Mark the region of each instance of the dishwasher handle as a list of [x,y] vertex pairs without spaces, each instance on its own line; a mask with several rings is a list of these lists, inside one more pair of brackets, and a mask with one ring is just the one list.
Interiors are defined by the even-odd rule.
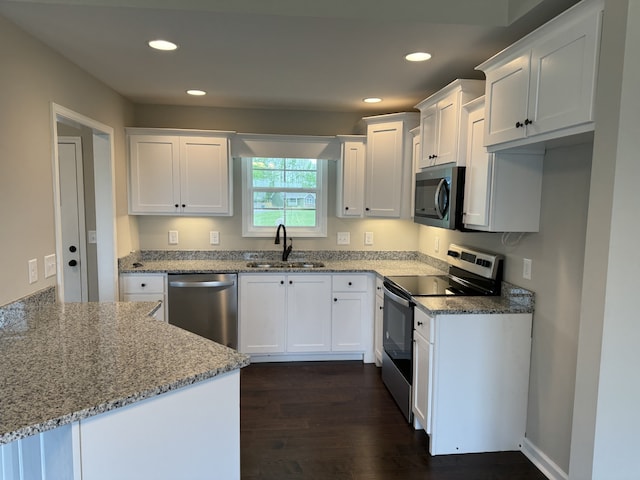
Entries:
[[231,287],[235,285],[235,281],[194,281],[196,282],[188,281],[170,281],[169,283],[169,287],[191,288],[206,288],[227,287]]

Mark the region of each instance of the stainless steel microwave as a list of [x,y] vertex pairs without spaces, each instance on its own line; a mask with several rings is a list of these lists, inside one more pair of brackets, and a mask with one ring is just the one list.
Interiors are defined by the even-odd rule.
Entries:
[[452,164],[439,166],[429,167],[416,174],[415,181],[415,200],[414,223],[450,229],[463,229],[462,217],[465,171],[465,167],[457,167]]

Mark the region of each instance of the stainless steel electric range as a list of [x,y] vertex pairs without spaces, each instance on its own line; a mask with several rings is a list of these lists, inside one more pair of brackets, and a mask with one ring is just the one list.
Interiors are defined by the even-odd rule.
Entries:
[[406,275],[385,277],[384,285],[383,345],[382,378],[408,422],[412,421],[411,392],[413,365],[413,321],[414,297],[427,296],[463,295],[470,296],[500,295],[504,259],[502,255],[483,252],[467,247],[451,244],[447,252],[448,274],[438,275]]

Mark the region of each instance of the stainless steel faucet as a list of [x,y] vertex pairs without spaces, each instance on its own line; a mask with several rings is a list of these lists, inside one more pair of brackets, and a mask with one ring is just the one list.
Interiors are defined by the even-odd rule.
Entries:
[[287,239],[286,228],[284,224],[279,224],[276,233],[274,244],[279,245],[280,243],[280,230],[283,229],[283,248],[282,261],[286,261],[291,253],[292,249],[292,245],[293,241],[290,237],[290,244],[291,245],[287,246]]

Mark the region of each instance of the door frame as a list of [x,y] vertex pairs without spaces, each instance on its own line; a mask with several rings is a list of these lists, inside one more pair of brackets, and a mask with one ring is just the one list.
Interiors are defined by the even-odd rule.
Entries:
[[64,293],[62,259],[63,254],[60,202],[60,189],[57,122],[61,122],[76,127],[86,127],[92,130],[93,135],[96,220],[98,279],[98,292],[99,301],[118,301],[117,241],[115,207],[115,193],[114,128],[52,102],[51,107],[51,123],[54,211],[57,274],[56,278],[58,300],[63,301]]

